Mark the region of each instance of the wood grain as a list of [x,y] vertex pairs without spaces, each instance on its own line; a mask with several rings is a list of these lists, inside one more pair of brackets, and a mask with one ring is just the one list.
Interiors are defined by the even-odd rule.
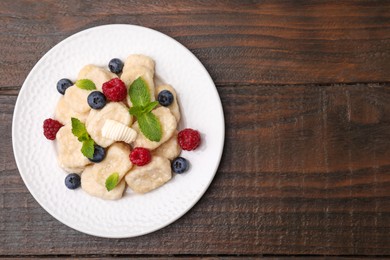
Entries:
[[15,96],[0,96],[0,110],[1,116],[0,133],[2,140],[0,175],[0,255],[71,255],[75,253],[82,255],[234,255],[379,255],[390,255],[390,104],[390,84],[353,85],[304,86],[245,86],[233,85],[218,87],[224,108],[227,128],[224,154],[215,179],[203,198],[183,217],[166,228],[146,236],[129,239],[105,239],[88,236],[66,227],[43,210],[31,196],[19,176],[11,151],[11,122]]
[[75,0],[65,1],[1,0],[0,5],[0,52],[1,57],[0,76],[0,87],[20,86],[30,70],[43,54],[60,41],[78,31],[98,25],[114,23],[134,24],[153,28],[171,36],[189,48],[204,64],[217,84],[282,84],[319,83],[390,82],[390,1],[248,1],[152,1],[99,1],[91,0],[81,1]]
[[[201,0],[187,1],[122,0],[102,1],[1,0],[0,6],[0,182],[0,257],[67,257],[71,256],[94,257],[133,256],[163,258],[223,257],[298,256],[390,256],[390,1],[381,0],[277,1],[205,1]],[[106,239],[89,236],[70,229],[53,218],[30,195],[18,172],[12,152],[11,123],[16,96],[26,76],[40,57],[61,40],[83,29],[110,23],[136,24],[156,29],[176,39],[190,49],[203,63],[216,83],[224,108],[226,123],[226,137],[223,157],[215,179],[202,199],[184,216],[166,228],[145,236],[129,239]]]

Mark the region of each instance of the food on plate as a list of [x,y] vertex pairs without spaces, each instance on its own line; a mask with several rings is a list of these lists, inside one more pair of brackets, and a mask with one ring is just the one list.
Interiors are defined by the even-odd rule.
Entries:
[[60,94],[64,95],[65,92],[67,88],[73,85],[73,82],[68,79],[64,78],[62,79],[60,79],[57,83],[57,89]]
[[177,138],[178,132],[176,129],[175,131],[171,137],[171,138],[154,150],[153,151],[153,155],[164,157],[170,160],[172,160],[178,156],[180,155],[181,149],[178,143]]
[[133,192],[143,194],[156,189],[165,184],[173,177],[172,173],[180,174],[189,170],[189,161],[180,155],[182,150],[192,151],[198,148],[201,143],[200,133],[196,130],[189,128],[179,131],[178,126],[181,117],[177,93],[171,85],[165,84],[154,85],[155,61],[150,57],[140,54],[132,54],[127,57],[124,62],[118,58],[111,59],[108,64],[108,69],[89,64],[82,68],[74,82],[66,78],[60,79],[57,84],[57,89],[61,96],[56,106],[54,119],[50,118],[44,121],[43,128],[45,137],[50,140],[56,140],[57,157],[59,166],[68,173],[65,179],[65,185],[70,189],[76,189],[80,187],[87,193],[93,196],[108,200],[116,200],[122,197],[127,186]]
[[[154,93],[155,93],[154,79],[155,63],[150,57],[144,55],[136,54],[128,56],[124,64],[123,70],[120,78],[125,84],[129,88],[136,79],[140,77],[147,83],[148,88],[148,92],[151,99],[150,101],[154,101],[155,97]],[[130,99],[130,95],[128,95],[127,100],[128,105],[131,107],[132,103]]]
[[86,127],[89,134],[94,141],[101,146],[106,148],[115,142],[115,140],[106,138],[102,134],[102,130],[106,120],[114,120],[126,126],[130,126],[132,122],[132,117],[123,103],[115,102],[109,102],[103,109],[99,110],[92,110],[87,118],[86,123]]
[[99,109],[103,108],[106,104],[107,102],[106,97],[102,92],[98,91],[94,91],[90,93],[89,94],[87,98],[88,105],[93,109]]
[[59,121],[49,118],[47,119],[45,119],[43,123],[44,135],[47,139],[51,140],[55,140],[56,139],[56,135],[57,133],[63,125]]
[[171,179],[172,175],[170,166],[170,162],[167,158],[157,156],[153,156],[152,160],[147,164],[143,166],[134,166],[134,169],[130,173],[126,175],[125,180],[129,187],[134,191],[140,193],[145,193],[150,191],[159,187]]
[[127,89],[123,81],[118,78],[114,78],[109,81],[104,83],[102,87],[103,92],[109,101],[114,101],[116,102],[121,101],[125,99],[127,95]]
[[95,85],[96,89],[97,90],[102,92],[102,85],[106,82],[114,78],[115,78],[119,77],[117,75],[103,68],[91,64],[83,67],[79,73],[77,78],[78,80],[85,79],[91,80]]
[[134,164],[138,166],[143,166],[147,164],[151,161],[151,154],[149,150],[145,148],[141,147],[136,147],[130,154],[130,161]]
[[150,70],[154,75],[155,69],[155,63],[153,59],[152,58],[145,55],[139,54],[131,54],[133,55],[129,55],[125,61],[123,71],[130,71],[135,67],[144,67]]
[[66,187],[73,190],[73,189],[77,189],[81,184],[81,180],[80,175],[79,175],[75,173],[70,173],[72,174],[68,174],[65,179],[65,183]]
[[175,118],[168,108],[163,107],[159,107],[151,112],[156,116],[160,123],[162,131],[162,135],[160,141],[153,141],[146,137],[141,131],[138,120],[133,124],[133,128],[137,133],[137,137],[134,142],[135,147],[143,147],[148,149],[153,150],[160,146],[162,144],[169,140],[175,131],[177,126],[177,123]]
[[97,163],[103,161],[106,155],[106,152],[104,148],[96,144],[94,144],[94,148],[92,158],[87,158],[92,162],[93,162]]
[[167,107],[175,117],[177,122],[181,121],[180,120],[180,113],[179,106],[178,104],[176,91],[174,90],[172,86],[164,84],[166,85],[163,85],[157,86],[156,90],[157,96],[157,100],[159,101],[160,105]]
[[78,118],[80,121],[85,122],[89,114],[89,112],[84,113],[80,113],[75,111],[69,106],[68,102],[66,102],[64,97],[61,97],[59,100],[55,109],[55,118],[64,125],[70,123],[72,117],[74,118]]
[[194,150],[200,145],[201,139],[200,133],[196,130],[190,128],[186,128],[178,133],[178,142],[181,148],[188,151]]
[[174,172],[179,174],[183,173],[188,170],[189,166],[188,160],[182,157],[178,157],[174,159],[171,164],[172,170]]
[[122,72],[124,64],[121,60],[117,58],[112,58],[114,59],[111,59],[108,65],[109,70],[113,73],[118,74]]
[[108,118],[105,122],[101,131],[103,137],[116,141],[122,141],[126,143],[131,143],[136,139],[137,133],[135,130],[128,126],[117,121],[109,119]]
[[[119,143],[115,143],[108,148],[106,158],[102,162],[93,164],[88,166],[84,170],[81,175],[81,186],[88,194],[105,199],[111,199],[109,200],[117,199],[121,198],[125,187],[125,183],[121,181],[125,176],[129,172],[133,165],[129,159],[129,155],[131,150],[128,144],[121,143],[117,142]],[[112,173],[118,173],[118,185],[112,190],[108,191],[105,186],[106,180]]]
[[76,112],[79,113],[88,113],[91,109],[91,108],[88,103],[88,97],[91,92],[91,91],[83,89],[80,88],[75,85],[74,85],[70,87],[65,91],[64,98],[68,105],[71,110]]
[[59,166],[69,173],[81,173],[84,169],[86,165],[91,164],[87,157],[85,157],[81,151],[82,144],[78,139],[72,132],[71,124],[67,124],[60,128],[56,135],[58,160]]

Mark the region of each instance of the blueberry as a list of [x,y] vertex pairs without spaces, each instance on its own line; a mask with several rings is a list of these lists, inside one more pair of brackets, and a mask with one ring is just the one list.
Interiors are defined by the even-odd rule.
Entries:
[[189,163],[185,158],[181,157],[177,157],[172,161],[171,166],[173,172],[180,174],[188,170],[189,167]]
[[94,148],[94,152],[93,157],[92,159],[88,159],[91,161],[96,163],[100,162],[105,158],[106,154],[105,150],[104,148],[100,146],[95,144]]
[[106,99],[105,95],[101,92],[97,91],[92,91],[88,96],[87,100],[90,107],[94,109],[99,109],[103,108],[106,104]]
[[168,106],[172,104],[174,98],[173,94],[170,91],[166,90],[162,90],[158,95],[158,102],[163,106]]
[[62,79],[60,79],[57,83],[57,89],[60,94],[64,95],[67,88],[73,85],[73,82],[71,80],[64,78]]
[[112,73],[118,74],[121,73],[123,68],[124,64],[120,59],[116,58],[115,58],[111,60],[110,61],[108,65],[109,69]]
[[68,189],[72,189],[72,190],[77,188],[80,187],[81,183],[81,180],[79,175],[74,173],[70,173],[72,174],[67,175],[65,179],[65,184]]

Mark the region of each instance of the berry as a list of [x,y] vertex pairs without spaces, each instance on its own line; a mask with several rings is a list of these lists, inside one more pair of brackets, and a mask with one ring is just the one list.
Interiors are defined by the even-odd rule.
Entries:
[[44,119],[43,125],[44,135],[47,139],[51,140],[55,140],[56,139],[56,135],[60,128],[63,126],[59,121],[50,118],[45,120]]
[[104,83],[102,87],[103,91],[104,94],[109,101],[119,102],[125,99],[127,94],[127,89],[123,81],[118,78],[114,78],[109,81]]
[[77,188],[80,187],[81,183],[81,180],[79,175],[74,173],[70,173],[72,174],[67,175],[65,179],[65,184],[68,189],[72,189],[72,190]]
[[179,174],[183,173],[188,170],[189,166],[189,164],[187,160],[185,158],[181,157],[177,157],[172,161],[171,166],[172,171]]
[[138,166],[142,166],[148,164],[151,160],[151,154],[149,150],[145,148],[139,147],[135,147],[130,154],[130,161],[134,164]]
[[64,78],[62,79],[60,79],[57,83],[57,89],[60,94],[64,95],[67,88],[73,85],[73,82],[71,80]]
[[111,60],[110,61],[108,65],[109,69],[112,73],[118,74],[121,73],[123,68],[124,64],[120,59],[116,58],[115,58]]
[[98,91],[92,91],[88,96],[87,100],[90,107],[94,109],[99,109],[103,108],[106,104],[106,98],[102,92]]
[[92,159],[88,158],[91,162],[95,162],[96,163],[100,162],[105,158],[106,154],[105,149],[102,147],[96,144],[94,146],[94,152],[93,157]]
[[201,139],[199,132],[197,130],[189,129],[191,128],[187,128],[179,132],[178,137],[178,141],[181,148],[188,151],[194,150],[200,145]]
[[167,90],[162,90],[158,95],[158,102],[163,106],[168,106],[172,104],[174,97],[172,93],[171,92]]

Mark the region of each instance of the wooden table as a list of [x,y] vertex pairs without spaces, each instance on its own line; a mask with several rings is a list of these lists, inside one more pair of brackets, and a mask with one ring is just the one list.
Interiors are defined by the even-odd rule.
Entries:
[[[112,256],[116,255],[127,256],[183,257],[196,256],[225,257],[290,256],[294,255],[329,256],[390,256],[390,1],[140,1],[57,1],[1,0],[0,5],[0,134],[1,138],[0,161],[0,256]],[[113,23],[137,24],[158,30],[176,39],[190,49],[206,67],[214,80],[223,104],[226,121],[226,137],[223,157],[214,181],[202,199],[185,216],[162,230],[141,237],[126,239],[106,239],[85,235],[63,225],[41,208],[28,191],[20,176],[14,160],[11,142],[11,130],[13,109],[20,87],[30,70],[43,54],[63,39],[81,30],[99,25]]]

